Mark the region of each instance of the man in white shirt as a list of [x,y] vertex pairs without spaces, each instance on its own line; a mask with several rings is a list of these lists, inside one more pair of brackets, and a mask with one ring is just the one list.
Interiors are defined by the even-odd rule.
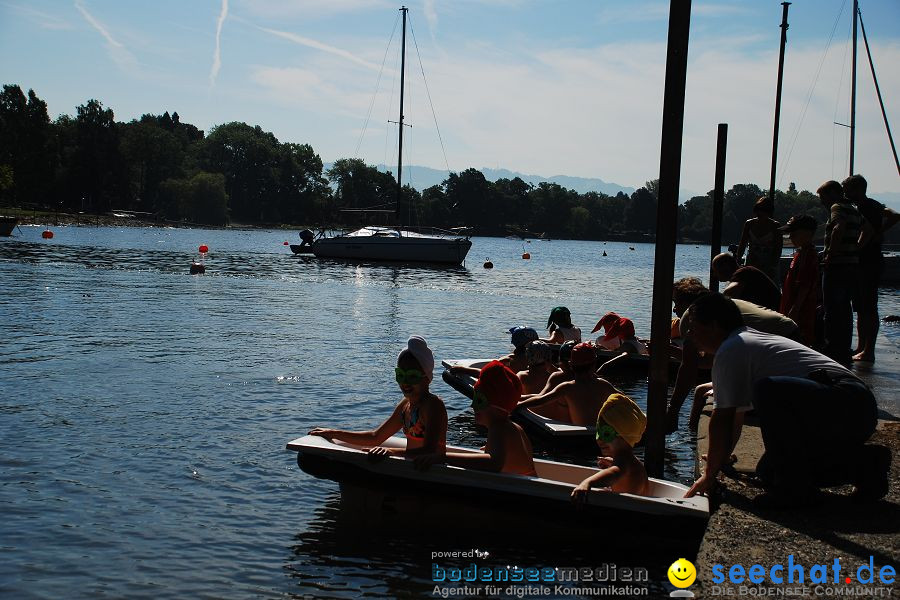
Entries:
[[857,487],[853,497],[858,500],[878,500],[887,493],[887,476],[891,455],[887,448],[865,444],[877,425],[877,408],[874,396],[865,383],[835,361],[795,341],[776,335],[761,332],[745,326],[741,313],[733,301],[722,295],[711,293],[698,298],[687,311],[686,326],[680,331],[701,350],[715,355],[712,371],[715,404],[709,427],[709,449],[705,472],[688,491],[687,496],[708,491],[731,452],[734,421],[738,413],[756,409],[766,452],[757,470],[770,491],[762,501],[774,507],[800,506],[816,499],[819,486],[852,483]]

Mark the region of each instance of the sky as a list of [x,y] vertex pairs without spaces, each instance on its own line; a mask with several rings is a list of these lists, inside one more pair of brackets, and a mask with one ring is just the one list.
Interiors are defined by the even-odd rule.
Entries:
[[[260,126],[283,142],[309,143],[325,162],[356,156],[371,164],[396,164],[396,125],[399,83],[399,3],[382,0],[159,0],[148,2],[112,0],[0,0],[0,83],[31,89],[48,104],[50,115],[75,114],[78,105],[97,98],[122,121],[170,111],[205,131],[232,120]],[[405,111],[404,163],[458,171],[471,167],[504,168],[528,174],[590,177],[633,187],[658,177],[669,3],[650,0],[410,0]],[[751,182],[767,188],[770,176],[774,107],[782,6],[775,0],[693,2],[692,9],[681,181],[682,194],[704,194],[713,187],[718,123],[729,124],[726,187]],[[848,128],[833,123],[849,124],[851,0],[797,0],[790,6],[779,151],[777,187],[815,190],[822,181],[848,175]],[[868,178],[870,196],[900,193],[900,180],[885,130],[860,34],[855,170]],[[862,0],[860,6],[888,115],[900,131],[900,0]]]

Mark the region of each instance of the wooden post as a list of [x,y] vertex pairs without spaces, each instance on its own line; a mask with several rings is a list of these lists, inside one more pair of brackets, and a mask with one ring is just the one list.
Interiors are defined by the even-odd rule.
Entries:
[[[714,257],[721,252],[722,236],[722,219],[724,196],[724,187],[727,140],[728,125],[723,123],[718,125],[717,151],[714,190],[712,226],[710,248],[710,265]],[[709,289],[714,292],[718,291],[719,282],[710,266]]]
[[668,41],[661,143],[652,311],[651,335],[654,350],[651,354],[647,407],[648,424],[646,436],[645,464],[649,475],[659,477],[663,474],[665,444],[665,417],[668,394],[668,373],[669,363],[667,349],[670,342],[670,327],[672,311],[672,289],[675,261],[678,198],[680,175],[691,4],[690,0],[670,0]]

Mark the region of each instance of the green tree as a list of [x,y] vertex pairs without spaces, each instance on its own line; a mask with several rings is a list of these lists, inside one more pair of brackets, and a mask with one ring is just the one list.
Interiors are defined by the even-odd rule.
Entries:
[[106,212],[111,209],[113,201],[122,197],[121,186],[126,179],[124,165],[119,149],[118,129],[112,109],[104,109],[100,101],[93,99],[77,107],[77,115],[75,122],[76,144],[72,158],[73,169],[71,174],[75,184],[74,192],[81,196],[83,209],[92,212]]
[[277,170],[279,155],[279,143],[273,134],[240,122],[232,122],[213,128],[201,144],[198,154],[200,168],[205,171],[223,174],[230,205],[231,218],[243,223],[266,222],[277,222],[281,219],[278,204],[278,187]]
[[31,89],[26,96],[18,85],[4,85],[0,97],[0,166],[4,166],[7,177],[11,179],[3,194],[7,202],[45,203],[52,179],[52,166],[50,146],[50,122],[46,104]]

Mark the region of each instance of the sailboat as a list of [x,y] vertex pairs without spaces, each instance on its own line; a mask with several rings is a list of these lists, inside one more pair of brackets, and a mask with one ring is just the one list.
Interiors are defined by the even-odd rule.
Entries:
[[418,262],[457,265],[462,264],[472,244],[468,236],[462,236],[460,231],[445,231],[429,228],[425,231],[416,231],[401,227],[400,200],[402,192],[402,162],[404,115],[403,111],[405,64],[407,6],[400,9],[403,20],[401,63],[397,186],[397,204],[395,214],[398,227],[379,227],[367,226],[345,234],[317,239],[312,245],[311,251],[318,258],[405,262]]

